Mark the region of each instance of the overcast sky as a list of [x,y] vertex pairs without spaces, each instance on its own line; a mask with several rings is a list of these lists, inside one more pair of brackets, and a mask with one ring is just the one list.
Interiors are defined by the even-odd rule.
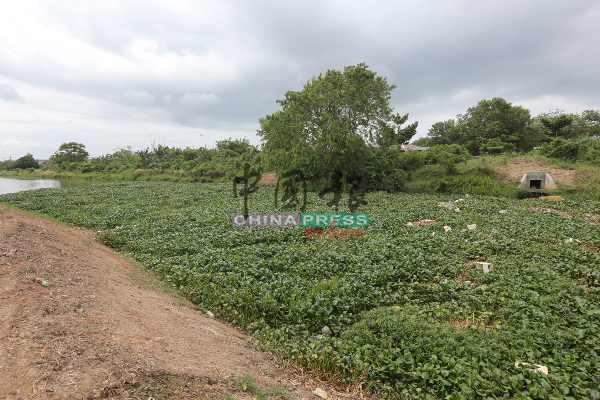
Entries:
[[93,157],[113,152],[117,148],[130,145],[136,150],[148,147],[153,140],[170,146],[187,147],[213,146],[217,140],[246,137],[257,145],[258,119],[279,110],[277,102],[289,90],[299,90],[313,75],[363,62],[397,87],[392,93],[392,105],[398,113],[410,113],[408,123],[419,121],[418,137],[425,136],[433,123],[455,117],[481,100],[500,97],[529,109],[533,116],[557,108],[578,113],[587,109],[600,109],[600,1],[509,0],[497,1],[456,0],[420,1],[210,1],[123,1],[27,1],[4,2],[0,14],[0,159],[17,158],[29,152],[36,158],[48,158],[63,142],[82,142]]

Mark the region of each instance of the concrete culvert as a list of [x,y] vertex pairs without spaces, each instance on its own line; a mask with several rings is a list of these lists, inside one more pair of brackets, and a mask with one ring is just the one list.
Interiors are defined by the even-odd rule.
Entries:
[[521,181],[520,187],[535,189],[543,189],[547,190],[554,189],[558,189],[552,178],[547,172],[543,171],[527,171],[524,175]]

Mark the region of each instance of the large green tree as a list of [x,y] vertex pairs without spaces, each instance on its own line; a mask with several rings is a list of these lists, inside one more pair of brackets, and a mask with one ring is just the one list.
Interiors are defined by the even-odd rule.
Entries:
[[567,128],[573,123],[574,117],[570,115],[561,115],[552,119],[540,117],[540,122],[544,127],[552,132],[557,139],[559,134],[562,136],[567,134],[571,131]]
[[562,137],[565,138],[593,138],[600,139],[600,110],[584,110],[581,114],[569,113],[563,110],[555,109],[539,114],[535,119],[535,124],[548,136],[554,138]]
[[79,162],[87,160],[89,153],[85,149],[85,145],[80,143],[72,142],[67,143],[63,143],[55,153],[51,156],[51,160],[53,163],[72,162]]
[[38,169],[39,168],[39,164],[38,163],[29,152],[28,154],[16,160],[14,167],[16,168],[20,168],[24,169],[29,168],[34,168]]
[[537,133],[527,127],[533,122],[529,110],[520,106],[516,106],[502,98],[497,97],[490,100],[481,100],[474,106],[469,108],[466,113],[457,115],[457,121],[451,120],[439,122],[433,125],[428,134],[432,139],[432,144],[459,144],[467,147],[473,155],[490,148],[510,150],[510,149],[529,150],[535,143],[530,136]]
[[437,122],[432,125],[428,132],[428,136],[431,140],[429,145],[454,144],[460,144],[461,139],[460,135],[460,131],[457,129],[455,119],[449,119],[449,120]]
[[578,137],[584,137],[591,138],[600,139],[600,110],[586,110],[581,113],[581,115],[577,115],[572,125],[573,130],[574,134]]
[[344,71],[330,70],[308,81],[301,91],[287,91],[284,99],[276,101],[282,106],[282,110],[260,119],[261,127],[258,133],[263,143],[262,147],[272,168],[279,173],[294,169],[300,169],[313,179],[324,178],[333,174],[351,175],[360,172],[366,152],[371,144],[387,147],[408,141],[416,132],[417,122],[404,128],[400,126],[408,120],[408,115],[395,114],[389,104],[394,85],[390,85],[385,78],[368,69],[368,65],[362,64],[345,67]]

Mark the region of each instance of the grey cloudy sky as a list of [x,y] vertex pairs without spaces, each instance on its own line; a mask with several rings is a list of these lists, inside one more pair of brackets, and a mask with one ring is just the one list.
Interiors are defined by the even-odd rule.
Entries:
[[392,93],[392,105],[398,113],[410,113],[409,123],[419,120],[418,137],[425,136],[432,123],[451,118],[483,99],[498,97],[531,110],[532,115],[557,108],[579,113],[587,109],[600,109],[600,3],[596,1],[508,0],[489,2],[472,0],[364,1],[170,1],[32,1],[23,0],[3,4],[0,14],[0,159],[17,158],[31,151],[35,158],[48,158],[62,143],[74,141],[85,144],[92,157],[108,153],[128,144],[135,150],[148,147],[152,140],[179,147],[213,146],[217,140],[246,137],[257,145],[258,119],[279,109],[275,100],[283,98],[286,90],[299,90],[313,75],[362,62],[397,86]]

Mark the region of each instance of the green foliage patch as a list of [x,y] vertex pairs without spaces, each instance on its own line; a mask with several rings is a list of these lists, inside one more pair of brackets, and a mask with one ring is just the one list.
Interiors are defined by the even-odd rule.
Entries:
[[[199,307],[254,333],[263,346],[274,348],[304,367],[323,373],[345,386],[362,379],[364,387],[384,397],[453,399],[480,398],[584,399],[597,392],[600,381],[600,292],[600,225],[592,224],[600,213],[598,201],[515,199],[475,196],[423,195],[376,193],[365,196],[368,204],[357,211],[370,214],[370,224],[363,238],[306,238],[302,228],[233,228],[230,214],[242,212],[242,200],[233,198],[231,184],[190,184],[159,182],[126,182],[67,189],[47,189],[0,196],[1,202],[55,217],[70,223],[101,231],[97,240],[128,254],[159,272],[163,279],[182,289]],[[265,187],[248,197],[250,212],[277,212],[273,205],[274,189]],[[307,213],[333,212],[326,199],[309,192]],[[548,366],[548,376],[514,364],[516,360]],[[475,259],[494,263],[494,270],[486,275],[473,266]],[[551,212],[534,211],[528,207],[549,208],[570,213],[571,218]],[[438,221],[416,229],[406,223],[426,219]],[[322,327],[328,326],[332,333],[321,335]],[[454,201],[449,209],[437,203]],[[467,224],[477,224],[476,230],[467,230]]]

